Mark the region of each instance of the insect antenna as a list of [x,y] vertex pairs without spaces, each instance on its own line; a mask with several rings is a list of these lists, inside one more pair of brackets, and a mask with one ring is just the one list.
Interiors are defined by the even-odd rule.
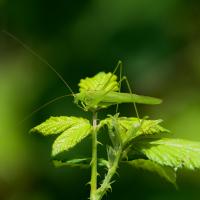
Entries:
[[[115,74],[119,67],[120,69],[122,66],[122,62],[123,61],[119,60],[116,67],[115,68],[112,73],[112,74],[104,86],[103,90],[104,89],[105,89],[107,85],[108,85],[114,74]],[[120,87],[121,87],[121,86],[120,85]]]
[[[119,60],[117,65],[111,75],[107,81],[104,85],[102,89],[103,91],[109,83],[111,79],[114,75],[119,67],[121,67],[122,63],[120,60]],[[105,95],[111,91],[115,86],[112,86],[114,87],[104,93],[104,95]],[[120,86],[121,88],[121,85]],[[102,98],[103,100],[103,97]]]
[[49,101],[36,109],[29,114],[17,124],[18,126],[22,124],[27,120],[33,116],[34,114],[43,109],[49,105],[57,101],[69,96],[73,96],[73,94],[67,94],[69,95],[65,95],[57,97]]
[[39,60],[51,69],[58,77],[64,84],[69,90],[72,94],[74,97],[74,93],[72,89],[69,85],[61,75],[58,71],[57,72],[53,66],[49,64],[49,62],[38,54],[32,49],[18,38],[9,32],[5,30],[1,31],[6,35],[8,36],[17,42],[25,49]]

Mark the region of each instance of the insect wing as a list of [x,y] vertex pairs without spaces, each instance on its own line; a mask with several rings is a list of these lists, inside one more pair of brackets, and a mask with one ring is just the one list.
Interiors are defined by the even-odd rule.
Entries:
[[109,92],[109,93],[105,95],[102,101],[102,103],[110,103],[114,104],[125,103],[133,103],[148,104],[150,105],[159,104],[163,101],[162,100],[157,98],[146,96],[139,95],[128,93]]

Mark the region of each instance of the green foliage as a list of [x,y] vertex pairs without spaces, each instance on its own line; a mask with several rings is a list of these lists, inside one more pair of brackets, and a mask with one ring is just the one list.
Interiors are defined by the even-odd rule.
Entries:
[[79,120],[79,118],[73,117],[61,116],[59,117],[51,117],[44,122],[37,126],[32,129],[31,128],[31,132],[38,132],[46,136],[47,135],[59,134],[63,132],[67,129],[74,125],[75,124],[77,124]]
[[84,79],[81,79],[80,83],[78,84],[79,86],[79,90],[80,92],[95,91],[100,91],[104,90],[105,92],[118,91],[119,91],[119,86],[117,80],[117,76],[111,73],[100,72],[100,73],[91,78],[88,77]]
[[31,132],[35,132],[33,131],[39,132],[44,135],[47,136],[47,135],[60,134],[56,139],[53,144],[52,149],[52,156],[56,156],[58,154],[68,150],[73,147],[83,139],[88,136],[91,132],[92,129],[90,124],[88,120],[86,119],[74,117],[59,116],[61,117],[51,117],[47,120],[39,125],[32,129],[31,128]]
[[[115,104],[135,102],[147,104],[157,104],[162,101],[156,98],[137,95],[130,93],[123,93],[119,92],[121,81],[117,83],[117,76],[112,73],[107,73],[101,72],[91,78],[81,79],[79,86],[80,93],[74,94],[75,102],[85,110],[93,112],[93,127],[87,119],[76,117],[68,117],[64,116],[58,117],[51,117],[43,123],[30,130],[33,132],[39,132],[47,137],[47,135],[60,134],[55,140],[52,147],[52,156],[54,157],[63,152],[69,150],[88,136],[92,136],[92,158],[82,158],[63,161],[57,160],[52,161],[56,167],[70,166],[74,167],[91,168],[91,179],[90,183],[91,187],[90,200],[101,200],[108,190],[111,189],[112,180],[120,163],[127,163],[134,167],[158,173],[162,177],[176,186],[176,170],[180,168],[186,168],[192,170],[200,168],[200,143],[179,139],[174,139],[164,138],[171,135],[169,131],[160,125],[163,120],[153,120],[145,118],[141,119],[134,117],[120,117],[118,113],[114,115],[109,115],[105,119],[97,121],[97,111],[101,109]],[[103,146],[107,149],[107,158],[103,158],[99,159],[97,155],[97,133],[102,127],[107,127],[106,132],[111,140]],[[97,189],[97,167],[104,167],[107,171],[104,178]]]
[[119,135],[122,142],[124,144],[128,142],[133,140],[135,138],[141,136],[145,137],[146,136],[160,136],[165,133],[169,133],[169,130],[166,129],[159,125],[163,121],[161,120],[154,120],[140,119],[132,117],[128,118],[129,117],[118,117],[118,115],[114,115],[116,116],[109,116],[111,117],[105,119],[100,122],[100,127],[107,125],[108,128],[114,128],[118,130],[118,135]]
[[176,173],[174,169],[170,167],[160,165],[150,160],[140,159],[136,159],[138,160],[128,161],[127,163],[136,168],[137,168],[150,171],[150,172],[154,172],[158,174],[162,177],[176,186]]
[[64,152],[62,151],[67,151],[73,147],[82,140],[90,134],[92,129],[91,130],[91,126],[88,120],[82,119],[80,119],[77,123],[68,129],[63,132],[62,134],[57,137],[53,144],[52,149],[52,156],[56,156],[58,154]]
[[[74,159],[65,161],[57,160],[53,160],[53,163],[55,167],[73,167],[88,168],[90,167],[91,159],[92,158],[81,158],[77,159]],[[108,161],[102,158],[100,159],[98,159],[98,165],[101,167],[108,167]]]
[[89,162],[90,164],[91,158],[81,158],[79,159],[74,159],[65,161],[57,160],[53,160],[53,163],[55,167],[61,167],[65,166],[70,167],[68,166],[73,167],[88,168],[90,167]]
[[146,140],[136,141],[133,145],[134,149],[142,153],[149,159],[161,165],[173,167],[174,169],[185,168],[192,170],[200,168],[200,143],[198,142],[194,142],[186,140],[180,139],[160,138],[162,139],[154,140]]

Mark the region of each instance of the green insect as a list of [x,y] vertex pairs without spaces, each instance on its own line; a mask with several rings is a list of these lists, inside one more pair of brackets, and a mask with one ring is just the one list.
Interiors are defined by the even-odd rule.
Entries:
[[156,104],[160,104],[161,102],[161,100],[160,99],[151,97],[138,95],[134,94],[127,93],[111,92],[107,93],[109,94],[105,94],[105,92],[101,91],[96,91],[95,93],[90,91],[87,92],[79,93],[75,95],[75,103],[77,103],[80,101],[86,111],[91,110],[96,110],[101,108],[105,108],[111,105],[119,104],[124,103],[136,103],[153,105]]
[[[72,89],[64,79],[48,62],[20,40],[10,33],[5,31],[3,32],[19,43],[34,56],[38,58],[42,62],[46,65],[56,74],[69,90],[70,90],[71,94],[58,97],[50,101],[34,111],[29,115],[25,118],[32,116],[36,112],[40,110],[45,107],[51,103],[56,101],[67,96],[74,96],[74,102],[85,111],[96,111],[103,108],[107,108],[108,106],[121,104],[122,103],[133,103],[137,114],[137,109],[135,103],[146,104],[160,104],[161,100],[157,98],[150,97],[133,94],[130,88],[130,86],[126,77],[122,77],[122,63],[120,60],[117,65],[114,71],[109,73],[101,72],[94,76],[94,77],[83,79],[82,78],[79,84],[80,90],[79,88],[79,93],[74,93]],[[121,82],[125,80],[128,87],[130,93],[124,93],[120,92],[121,86]],[[117,77],[115,74],[118,68],[120,69],[120,79],[121,80],[117,81]]]
[[131,103],[152,104],[160,104],[161,100],[156,98],[134,94],[132,92],[128,93],[124,93],[120,92],[120,85],[121,81],[127,77],[123,77],[118,83],[117,81],[117,77],[114,73],[110,73],[101,72],[91,78],[82,79],[79,84],[80,89],[80,93],[74,94],[74,102],[81,105],[85,111],[89,111],[87,110],[94,111],[100,109],[105,108],[109,106],[124,103]]

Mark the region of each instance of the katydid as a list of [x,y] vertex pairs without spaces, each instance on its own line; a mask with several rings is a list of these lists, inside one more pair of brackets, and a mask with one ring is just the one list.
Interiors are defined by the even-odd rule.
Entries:
[[[145,96],[143,96],[131,93],[121,93],[119,87],[122,80],[127,80],[126,77],[123,77],[118,84],[116,75],[112,73],[107,73],[101,72],[91,78],[87,78],[83,80],[81,80],[79,84],[80,88],[80,93],[74,94],[74,100],[77,105],[80,102],[86,112],[87,110],[93,111],[113,105],[124,103],[129,103],[154,104],[160,104],[161,100],[157,98]],[[99,82],[95,81],[99,79]],[[103,81],[102,78],[105,77]],[[87,87],[84,86],[87,85]]]
[[136,102],[134,103],[149,104],[160,104],[161,102],[161,100],[156,98],[127,93],[111,92],[110,92],[106,94],[105,93],[104,91],[98,91],[92,92],[94,91],[87,91],[89,92],[85,92],[79,93],[74,95],[75,100],[75,104],[76,102],[78,105],[79,101],[80,101],[86,111],[91,110],[95,110],[99,108],[105,108],[111,105],[114,105],[124,103],[131,103]]
[[[29,46],[25,44],[15,36],[10,33],[6,31],[2,31],[23,46],[29,52],[52,70],[65,85],[70,91],[72,96],[74,97],[74,101],[78,106],[83,108],[86,111],[93,111],[98,110],[102,108],[107,108],[108,106],[121,104],[122,103],[133,103],[148,104],[152,105],[161,103],[161,99],[151,97],[134,94],[130,91],[130,87],[126,77],[121,77],[121,72],[122,64],[119,60],[118,64],[112,73],[101,72],[94,76],[94,77],[83,80],[79,83],[80,89],[80,93],[74,93],[70,86],[64,79],[61,74],[56,71],[54,67],[50,65],[47,61],[30,48]],[[126,80],[130,93],[120,93],[121,84],[122,80]],[[28,117],[42,108],[54,101],[70,95],[70,94],[52,100],[33,112]],[[117,70],[120,66],[120,80],[121,81],[117,82],[117,76],[114,74]],[[85,83],[88,87],[81,88],[81,85],[85,85]],[[136,112],[137,114],[137,109]]]

